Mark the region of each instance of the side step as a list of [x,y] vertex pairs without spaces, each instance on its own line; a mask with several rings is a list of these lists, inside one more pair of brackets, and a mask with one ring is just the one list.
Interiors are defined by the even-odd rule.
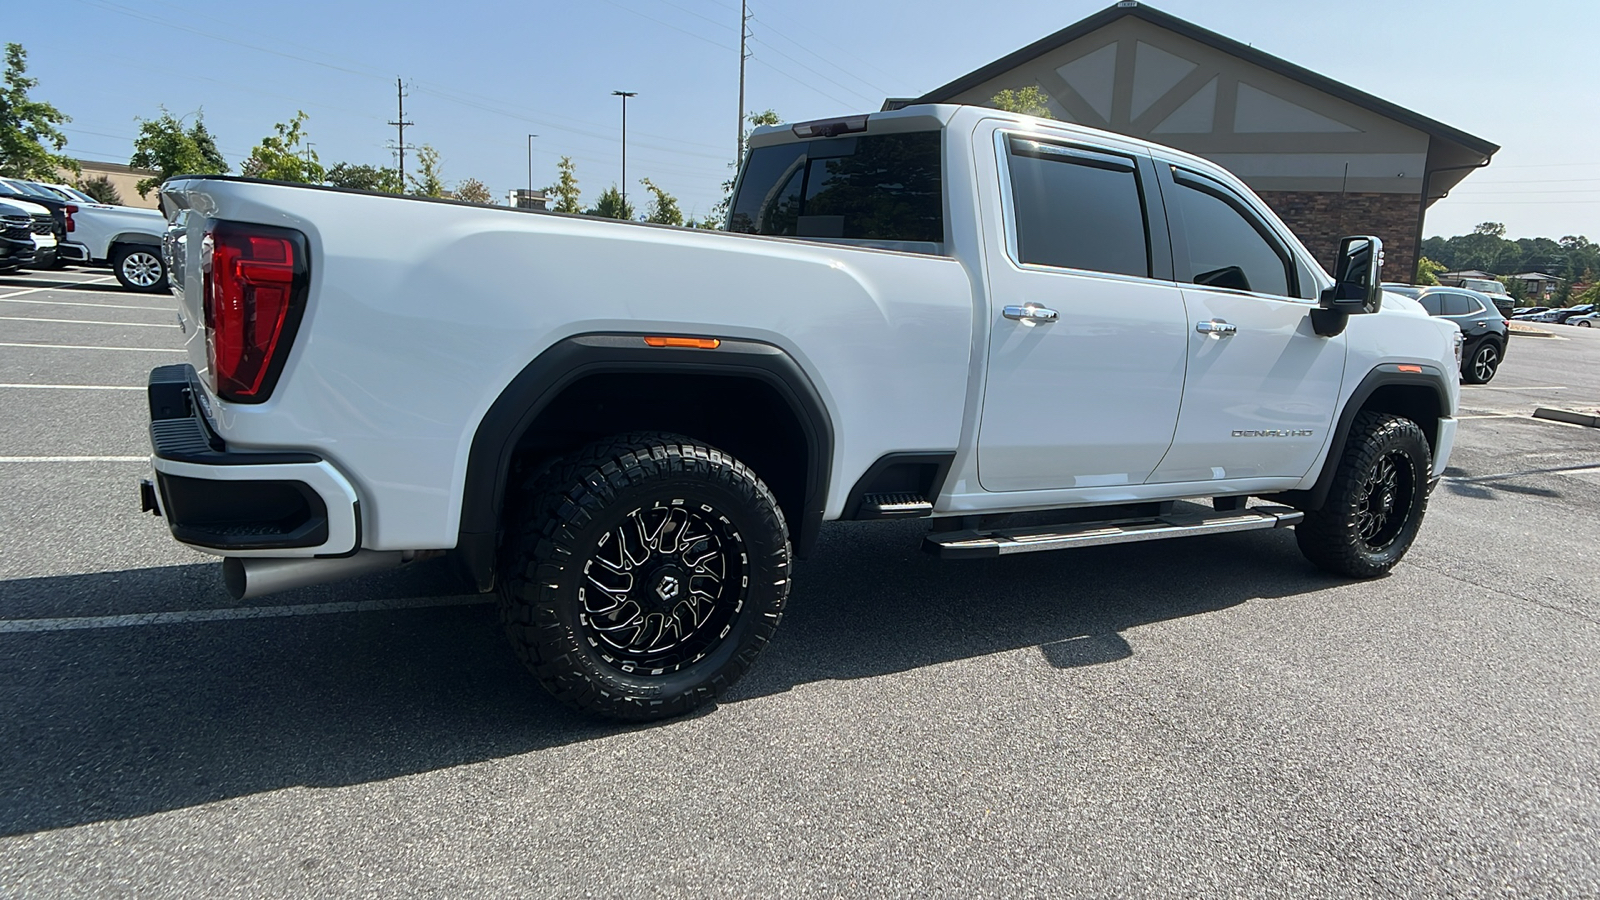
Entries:
[[923,496],[908,492],[895,493],[871,493],[864,496],[856,518],[863,519],[916,518],[931,516],[933,510],[933,504]]
[[946,559],[988,558],[1013,554],[1211,534],[1278,528],[1294,525],[1304,517],[1301,511],[1285,507],[1256,507],[1241,511],[1215,511],[1195,506],[1153,519],[1112,523],[1092,522],[1062,526],[1039,526],[1030,528],[1000,529],[982,532],[970,530],[930,534],[925,538],[924,549]]

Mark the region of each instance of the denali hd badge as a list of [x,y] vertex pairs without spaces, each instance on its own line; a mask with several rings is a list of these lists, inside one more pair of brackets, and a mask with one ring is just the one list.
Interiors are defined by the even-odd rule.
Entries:
[[1248,437],[1277,437],[1288,438],[1309,437],[1313,435],[1314,431],[1309,429],[1303,430],[1274,430],[1233,430],[1231,436],[1235,438]]

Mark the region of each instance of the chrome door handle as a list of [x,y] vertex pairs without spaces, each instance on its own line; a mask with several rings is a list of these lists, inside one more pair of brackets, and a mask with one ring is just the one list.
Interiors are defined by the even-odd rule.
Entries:
[[1198,333],[1220,338],[1230,336],[1237,332],[1237,326],[1219,319],[1215,319],[1208,321],[1201,321],[1196,324],[1195,329]]
[[1021,321],[1027,325],[1047,324],[1056,321],[1059,317],[1058,311],[1030,303],[1021,306],[1009,305],[1004,307],[1003,316],[1009,319]]

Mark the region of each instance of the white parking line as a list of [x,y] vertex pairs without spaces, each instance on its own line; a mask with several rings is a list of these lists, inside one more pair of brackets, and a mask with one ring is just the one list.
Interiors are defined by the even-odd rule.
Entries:
[[[26,289],[13,293],[0,296],[0,299],[9,299],[27,294],[45,291],[72,291],[76,290],[63,284],[69,284],[83,285],[104,283],[113,280],[115,276],[102,276],[91,280],[66,283]],[[87,291],[76,291],[87,293]],[[100,293],[96,291],[92,293]]]
[[174,311],[176,307],[139,306],[135,305],[70,301],[55,301],[31,299],[18,299],[0,298],[0,302],[23,304],[52,305],[120,309],[129,309],[159,311]]
[[174,323],[147,323],[115,322],[95,320],[72,320],[37,317],[26,317],[0,316],[0,321],[14,321],[96,325],[138,327],[155,327],[168,328],[179,327]]
[[0,389],[32,389],[55,390],[91,390],[114,391],[147,391],[145,386],[118,386],[96,385],[10,383],[0,383]]
[[286,617],[483,605],[494,602],[492,598],[469,596],[410,598],[262,607],[232,608],[61,618],[0,619],[0,634],[47,632]]
[[1469,386],[1467,390],[1476,391],[1553,391],[1567,390],[1568,386],[1533,386],[1529,387],[1509,386],[1487,386],[1477,385],[1475,386]]
[[37,348],[50,349],[85,350],[182,353],[187,352],[182,349],[96,346],[82,345],[63,345],[39,343],[0,342],[0,347]]
[[147,463],[151,460],[147,454],[146,456],[0,456],[0,463],[49,463],[78,462],[112,462],[129,463],[136,462]]

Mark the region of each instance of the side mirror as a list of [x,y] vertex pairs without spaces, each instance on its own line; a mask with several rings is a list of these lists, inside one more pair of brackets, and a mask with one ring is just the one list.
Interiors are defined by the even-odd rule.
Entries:
[[1312,320],[1317,334],[1331,337],[1343,332],[1350,315],[1377,313],[1381,307],[1382,292],[1380,271],[1383,260],[1382,240],[1374,236],[1352,236],[1342,238],[1334,274],[1335,284],[1321,293],[1320,309],[1313,311]]

